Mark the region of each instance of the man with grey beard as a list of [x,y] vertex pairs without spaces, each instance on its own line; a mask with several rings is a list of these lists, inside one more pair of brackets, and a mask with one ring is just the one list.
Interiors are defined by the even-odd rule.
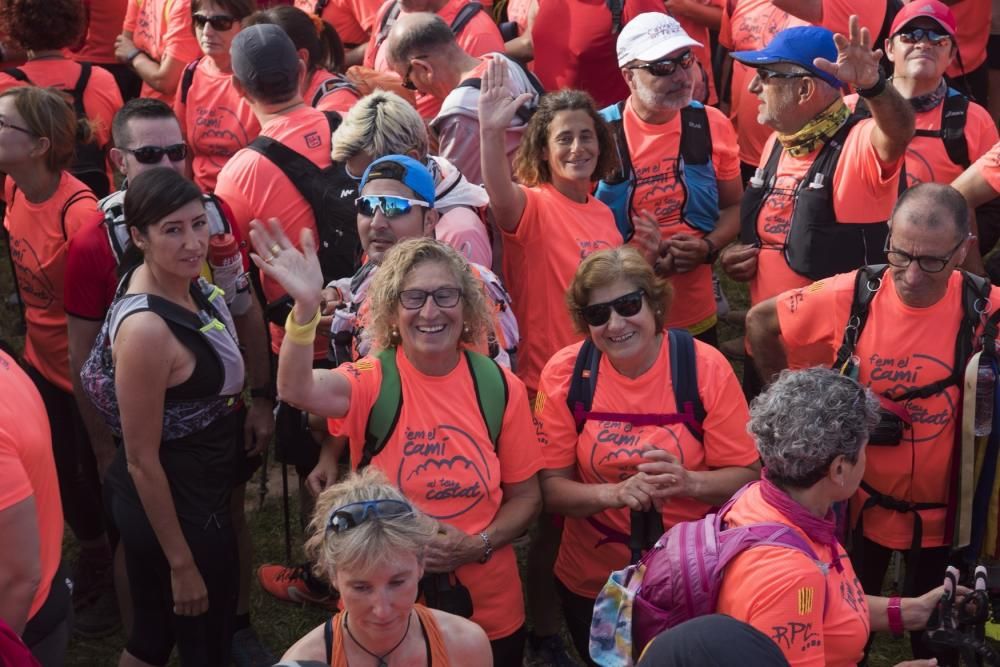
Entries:
[[693,336],[713,345],[718,345],[716,305],[712,285],[712,266],[720,250],[735,238],[739,227],[738,207],[742,192],[735,128],[722,112],[691,100],[697,73],[692,47],[702,46],[690,37],[673,17],[660,13],[643,13],[626,25],[617,39],[618,66],[631,94],[627,99],[600,111],[611,127],[621,166],[619,171],[599,184],[595,196],[610,206],[626,239],[632,231],[634,218],[653,219],[661,231],[660,255],[655,267],[658,274],[669,279],[677,296],[666,319],[667,327],[687,329]]

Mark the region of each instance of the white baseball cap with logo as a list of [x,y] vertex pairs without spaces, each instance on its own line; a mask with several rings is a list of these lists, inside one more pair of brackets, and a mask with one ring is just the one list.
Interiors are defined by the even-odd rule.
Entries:
[[617,55],[619,67],[623,67],[634,59],[649,62],[658,60],[679,49],[686,47],[701,47],[702,44],[692,39],[675,19],[664,13],[649,12],[638,15],[626,24],[620,33],[617,42]]

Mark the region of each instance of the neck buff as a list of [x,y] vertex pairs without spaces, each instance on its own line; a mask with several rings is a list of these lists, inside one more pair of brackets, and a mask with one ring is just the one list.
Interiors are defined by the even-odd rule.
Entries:
[[790,524],[799,528],[815,543],[828,545],[833,555],[832,565],[840,572],[844,570],[839,556],[840,547],[836,537],[836,525],[835,514],[832,507],[824,518],[816,517],[782,490],[762,475],[760,486],[763,499],[787,518]]
[[779,134],[778,139],[786,151],[794,157],[802,157],[811,153],[831,138],[840,128],[850,115],[850,111],[841,98],[839,98],[827,108],[811,120],[797,132],[787,135]]
[[943,78],[935,90],[929,93],[911,98],[908,100],[915,112],[919,113],[929,111],[935,108],[942,103],[947,93],[947,85]]

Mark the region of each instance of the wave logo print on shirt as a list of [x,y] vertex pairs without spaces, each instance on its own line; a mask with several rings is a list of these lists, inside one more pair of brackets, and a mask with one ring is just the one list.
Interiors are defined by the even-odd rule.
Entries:
[[[951,375],[952,365],[930,355],[915,353],[910,356],[900,357],[886,357],[874,354],[868,359],[869,371],[869,383],[876,392],[890,396],[897,396],[911,389],[921,387]],[[919,424],[925,426],[914,433],[914,443],[934,441],[949,425],[956,410],[954,397],[955,387],[951,387],[944,392],[925,399],[906,400],[905,407],[915,425]]]
[[643,193],[633,205],[633,210],[651,209],[652,214],[657,220],[661,227],[677,226],[681,223],[681,208],[684,195],[683,187],[679,181],[676,158],[665,158],[658,164],[636,169],[636,191],[642,189]]
[[676,434],[668,427],[645,427],[637,428],[629,423],[613,421],[602,421],[597,423],[597,432],[593,439],[589,463],[593,475],[602,483],[620,482],[635,475],[639,464],[643,462],[642,453],[651,446],[666,451],[677,457],[680,463],[684,463],[684,451]]
[[195,129],[192,144],[198,148],[198,152],[207,156],[212,165],[221,168],[239,150],[249,143],[248,133],[235,112],[228,108],[222,106],[213,108],[199,107],[196,112]]
[[46,275],[37,254],[29,242],[23,239],[14,239],[10,247],[10,251],[16,270],[18,287],[26,306],[44,309],[49,308],[55,300],[55,289],[51,281]]
[[397,475],[397,485],[406,491],[408,496],[420,500],[420,509],[437,520],[453,519],[471,510],[484,500],[490,498],[489,481],[491,475],[481,446],[473,436],[460,428],[448,425],[440,425],[427,430],[405,429],[405,441]]

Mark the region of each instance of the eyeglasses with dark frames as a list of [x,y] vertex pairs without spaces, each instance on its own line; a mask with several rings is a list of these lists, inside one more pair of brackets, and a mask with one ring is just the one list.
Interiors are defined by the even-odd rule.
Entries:
[[429,296],[433,298],[435,304],[440,308],[452,308],[457,306],[463,295],[462,289],[455,287],[441,287],[431,291],[416,289],[402,290],[399,294],[399,301],[403,308],[409,310],[418,310],[423,307]]
[[915,256],[901,250],[891,248],[891,235],[886,240],[884,250],[888,263],[895,268],[907,268],[912,262],[916,261],[919,268],[926,273],[938,273],[944,270],[955,254],[970,236],[964,238],[944,257],[931,256],[927,255]]

